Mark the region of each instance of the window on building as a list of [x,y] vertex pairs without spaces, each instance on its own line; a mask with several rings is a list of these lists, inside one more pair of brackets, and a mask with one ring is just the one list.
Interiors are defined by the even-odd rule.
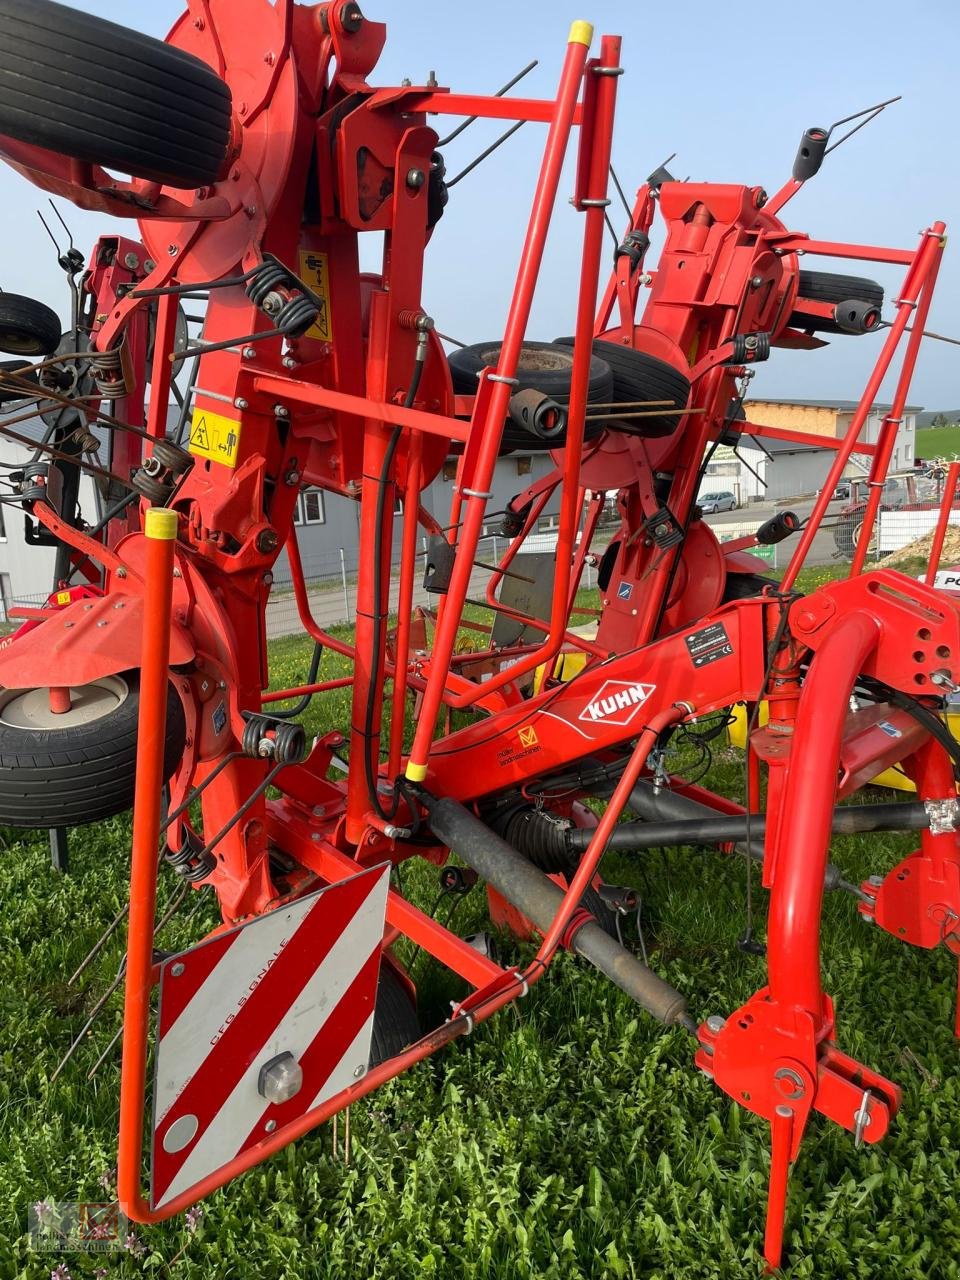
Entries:
[[456,459],[448,459],[443,464],[442,474],[445,481],[454,481],[457,475],[458,463]]
[[304,523],[309,524],[325,524],[325,514],[322,491],[311,489],[304,492],[302,499]]
[[397,497],[395,501],[393,514],[396,516],[402,516],[404,508],[402,498]]
[[516,460],[516,471],[518,476],[522,476],[531,474],[532,468],[532,458],[528,456],[526,457],[518,457]]

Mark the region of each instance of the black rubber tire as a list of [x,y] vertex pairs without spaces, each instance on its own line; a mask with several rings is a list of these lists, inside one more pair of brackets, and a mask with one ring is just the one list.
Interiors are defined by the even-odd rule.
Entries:
[[837,518],[833,529],[835,544],[840,555],[852,557],[856,548],[855,530],[859,530],[867,504],[863,503]]
[[92,164],[183,189],[192,189],[215,182],[224,164],[231,135],[232,106],[230,89],[208,65],[192,55],[119,25],[47,0],[0,0],[0,133]]
[[[537,389],[565,408],[569,403],[572,363],[572,355],[566,347],[559,344],[529,341],[523,344],[517,370],[517,391]],[[478,376],[484,367],[497,365],[501,344],[497,342],[485,342],[459,349],[450,354],[448,358],[455,392],[462,395],[476,395]],[[565,441],[565,430],[547,444],[508,420],[504,430],[502,448],[503,452],[562,447]],[[603,360],[594,357],[591,362],[587,404],[609,404],[613,399],[613,373]],[[584,438],[590,440],[601,434],[607,424],[602,421],[587,421],[585,425]]]
[[844,330],[832,319],[804,314],[802,310],[802,300],[837,304],[852,300],[861,301],[878,308],[882,307],[884,299],[884,287],[871,279],[838,273],[800,270],[799,275],[799,286],[796,307],[789,320],[790,327],[809,332],[816,331],[837,334],[848,334],[850,330]]
[[777,585],[777,580],[760,574],[728,572],[721,603],[726,603],[735,600],[751,598],[761,594],[765,588]]
[[[593,342],[593,353],[604,361],[612,371],[614,383],[612,400],[617,403],[632,404],[638,401],[655,400],[667,400],[676,409],[686,407],[690,391],[690,381],[683,374],[665,362],[629,347],[599,339]],[[648,438],[656,438],[671,434],[679,426],[680,414],[665,414],[635,419],[613,420],[607,424],[611,429]],[[572,337],[556,339],[560,345],[572,346],[574,341]]]
[[39,301],[18,294],[2,293],[0,297],[0,350],[23,356],[47,356],[56,352],[61,340],[62,333],[60,320],[53,310]]
[[[22,400],[30,396],[30,390],[15,389],[9,386],[0,386],[0,405]],[[0,372],[9,373],[18,373],[31,368],[31,363],[22,359],[0,360]],[[36,377],[29,379],[33,383],[38,385]]]
[[370,1066],[374,1067],[403,1051],[408,1045],[416,1041],[422,1034],[415,1006],[407,989],[389,963],[385,959],[381,965],[371,1044]]
[[[77,827],[105,819],[129,810],[133,804],[139,698],[139,672],[129,671],[120,676],[129,689],[126,698],[109,714],[94,721],[64,729],[32,730],[0,722],[0,826],[19,828]],[[172,684],[168,693],[164,780],[168,780],[182,758],[186,740],[186,724],[183,706]]]

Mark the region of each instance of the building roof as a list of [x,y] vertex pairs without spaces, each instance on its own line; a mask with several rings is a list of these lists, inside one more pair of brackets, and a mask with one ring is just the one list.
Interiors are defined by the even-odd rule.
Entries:
[[[792,406],[834,409],[841,412],[847,412],[856,410],[860,401],[826,397],[818,399],[804,399],[781,397],[766,397],[756,396],[745,402],[745,406],[750,403],[792,405]],[[880,402],[873,402],[872,411],[886,411],[893,407],[890,403]],[[905,412],[917,413],[921,411],[924,406],[914,405],[905,405]]]

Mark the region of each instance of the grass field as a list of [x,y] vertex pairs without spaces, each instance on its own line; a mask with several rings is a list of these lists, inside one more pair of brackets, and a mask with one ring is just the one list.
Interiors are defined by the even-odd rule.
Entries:
[[943,457],[951,458],[960,455],[960,425],[924,429],[916,431],[915,454],[924,459]]
[[[353,1108],[350,1164],[334,1155],[327,1126],[210,1198],[193,1230],[183,1220],[137,1233],[122,1255],[64,1258],[70,1276],[262,1279],[463,1277],[467,1280],[575,1280],[579,1277],[757,1277],[768,1160],[767,1127],[735,1106],[694,1069],[688,1035],[663,1031],[592,971],[564,954],[528,998]],[[904,1085],[904,1108],[884,1144],[855,1151],[851,1136],[815,1116],[791,1180],[789,1277],[960,1277],[960,1072],[952,1026],[957,962],[943,951],[920,954],[859,920],[853,898],[835,893],[826,902],[823,936],[825,986],[837,999],[839,1045]],[[74,834],[72,875],[51,873],[44,839],[8,834],[0,871],[0,1279],[46,1280],[59,1260],[28,1252],[26,1210],[35,1200],[109,1200],[116,1130],[117,1055],[89,1082],[88,1071],[119,1025],[118,999],[56,1083],[49,1083],[54,1067],[121,960],[121,941],[72,989],[65,980],[126,897],[129,825],[116,820]],[[609,859],[607,878],[641,888],[645,937],[653,965],[686,994],[695,1017],[734,1010],[765,981],[764,963],[735,947],[744,923],[745,866],[713,852],[669,849],[633,861]],[[851,881],[886,870],[913,846],[909,836],[837,840],[833,856]],[[436,1021],[459,990],[419,957],[414,970],[428,1015]],[[179,915],[159,939],[165,951],[185,946],[216,919],[211,902],[191,920]],[[297,684],[307,672],[308,648],[286,640],[273,651],[277,680]],[[708,780],[733,793],[742,786],[742,759],[721,747]],[[337,695],[310,713],[310,728],[346,727],[346,701]],[[428,906],[436,900],[436,870],[409,865],[408,887]],[[484,898],[477,889],[463,903],[455,925],[464,934],[485,924]],[[161,900],[176,883],[165,871]],[[522,950],[505,940],[508,958]]]

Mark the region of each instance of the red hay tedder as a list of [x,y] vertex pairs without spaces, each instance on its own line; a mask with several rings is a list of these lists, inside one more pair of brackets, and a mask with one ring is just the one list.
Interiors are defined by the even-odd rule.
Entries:
[[[431,84],[376,88],[368,82],[387,35],[351,1],[192,0],[164,44],[46,0],[0,0],[0,154],[33,183],[86,209],[136,220],[140,238],[102,237],[88,265],[74,249],[60,258],[76,291],[71,331],[30,299],[0,297],[0,347],[17,355],[0,373],[6,437],[39,412],[47,427],[16,493],[41,538],[58,547],[56,591],[0,650],[0,823],[66,828],[134,808],[119,1134],[119,1200],[132,1219],[155,1223],[184,1209],[527,993],[561,946],[579,953],[658,1020],[689,1033],[696,1065],[736,1102],[770,1122],[772,1149],[765,1259],[780,1264],[788,1174],[814,1110],[871,1144],[883,1139],[901,1100],[898,1086],[846,1055],[819,966],[824,889],[850,889],[860,913],[909,944],[960,950],[960,866],[956,780],[960,749],[937,714],[960,680],[960,612],[954,600],[893,571],[861,572],[945,244],[942,221],[905,249],[817,241],[784,225],[783,210],[830,149],[831,130],[809,129],[782,189],[676,181],[662,168],[641,185],[599,299],[621,39],[573,24],[553,100],[462,94]],[[802,254],[898,265],[904,273],[877,362],[809,520],[779,515],[751,537],[721,546],[696,506],[700,478],[715,446],[783,432],[746,423],[740,406],[754,366],[776,347],[815,349],[823,334],[877,329],[883,293],[870,280],[799,269]],[[669,844],[734,844],[759,861],[770,896],[766,985],[725,1017],[692,1017],[681,994],[610,935],[597,871],[603,853]],[[448,198],[435,121],[452,115],[546,124],[544,155],[502,337],[447,355],[420,296],[425,252]],[[360,569],[354,644],[327,635],[312,618],[292,519],[302,486],[318,486],[359,503]],[[846,465],[882,381],[897,360],[900,376],[873,457],[870,495],[850,577],[803,596],[794,583]],[[486,882],[493,918],[540,942],[526,968],[504,967],[407,901],[391,872],[411,856],[445,867],[444,875]],[[571,138],[578,146],[573,203],[584,225],[573,338],[528,343],[526,325]],[[750,722],[747,808],[661,770],[669,736],[744,701]],[[265,613],[277,557],[286,548],[304,633],[352,663],[351,678],[270,693]],[[510,546],[492,571],[485,603],[510,634],[463,618],[499,454],[523,446],[551,450],[555,469],[498,512]],[[185,953],[153,951],[159,862],[217,893],[224,924]],[[828,860],[832,832],[917,828],[920,847],[881,880],[845,886]],[[467,982],[471,993],[424,1035],[416,1019],[416,990],[391,949],[404,936]],[[553,581],[540,610],[525,610],[509,590],[518,553],[554,494],[560,505]],[[352,722],[307,744],[302,726],[272,706],[351,686]],[[916,784],[917,801],[896,806],[838,804],[898,760]],[[449,458],[457,460],[453,508],[441,526],[420,495]],[[167,436],[172,373],[192,361],[192,417]],[[428,616],[412,608],[420,531],[429,535],[428,578],[440,604]],[[779,584],[748,549],[797,534],[797,547]],[[105,507],[95,528],[77,517],[77,477],[94,473]],[[607,492],[616,491],[620,529],[601,557],[592,547]],[[388,634],[396,499],[403,500],[396,630]],[[586,564],[598,566],[602,608],[589,617],[575,603]],[[362,274],[357,243],[364,232],[384,233],[382,271]],[[178,329],[182,301],[206,303],[202,337],[186,341]],[[655,269],[645,259],[658,213],[666,235]],[[143,1191],[145,1127],[153,1145],[148,1193]]]

